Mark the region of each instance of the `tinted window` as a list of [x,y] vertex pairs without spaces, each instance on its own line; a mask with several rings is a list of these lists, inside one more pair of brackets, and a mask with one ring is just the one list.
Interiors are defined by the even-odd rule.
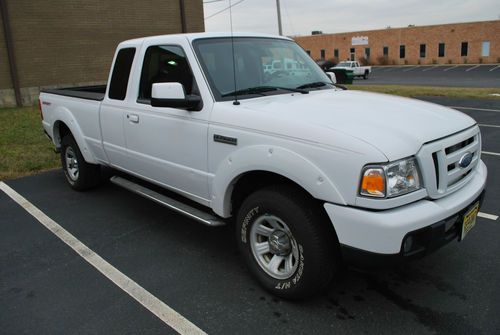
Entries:
[[426,56],[426,45],[424,44],[420,44],[420,58],[425,58]]
[[338,49],[334,49],[334,56],[335,58],[339,58],[339,50]]
[[390,49],[386,46],[384,46],[383,49],[383,54],[384,56],[388,56],[389,50]]
[[139,92],[139,100],[147,100],[151,98],[151,91],[153,83],[172,82],[177,82],[183,84],[186,94],[188,95],[193,93],[194,79],[185,54],[181,47],[175,46],[150,46],[146,51],[143,64]]
[[365,48],[365,56],[368,60],[370,57],[370,48]]
[[468,54],[468,42],[462,42],[461,45],[461,56],[467,56]]
[[400,57],[401,59],[405,58],[405,45],[400,45]]
[[443,43],[439,43],[438,50],[439,48],[438,53],[438,57],[444,57],[445,55],[445,44]]
[[124,48],[119,51],[115,61],[110,84],[109,93],[109,98],[117,100],[125,100],[129,76],[135,53],[135,48]]
[[325,59],[325,50],[323,49],[321,49],[321,59]]

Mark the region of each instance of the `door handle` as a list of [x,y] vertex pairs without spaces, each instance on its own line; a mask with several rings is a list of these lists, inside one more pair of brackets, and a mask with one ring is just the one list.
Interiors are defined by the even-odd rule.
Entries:
[[127,120],[128,118],[130,122],[135,123],[139,123],[139,116],[135,114],[127,114]]

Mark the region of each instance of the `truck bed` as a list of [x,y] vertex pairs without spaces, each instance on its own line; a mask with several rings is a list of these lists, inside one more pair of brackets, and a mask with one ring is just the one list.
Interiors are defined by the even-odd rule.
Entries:
[[89,86],[73,87],[54,89],[44,89],[40,92],[65,96],[98,101],[102,101],[104,97],[106,90],[106,85],[98,85],[96,86]]

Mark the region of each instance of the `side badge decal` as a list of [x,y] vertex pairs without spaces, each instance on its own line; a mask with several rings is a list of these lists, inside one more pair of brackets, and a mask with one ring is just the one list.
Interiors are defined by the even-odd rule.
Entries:
[[214,138],[213,136],[214,142],[218,142],[233,145],[237,145],[237,138],[229,137],[221,135],[215,134],[214,133]]

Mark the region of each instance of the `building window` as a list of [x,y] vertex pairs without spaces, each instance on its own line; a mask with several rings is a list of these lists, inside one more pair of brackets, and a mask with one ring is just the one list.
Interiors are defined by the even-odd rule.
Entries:
[[462,42],[461,45],[461,56],[464,57],[468,55],[468,42]]
[[490,42],[488,41],[483,41],[482,44],[482,51],[481,55],[484,57],[488,57],[490,54]]
[[401,59],[405,58],[405,45],[400,45],[400,47],[399,58]]
[[438,57],[444,57],[445,55],[445,44],[443,43],[439,43],[438,48]]
[[425,58],[426,56],[426,44],[420,44],[420,58]]
[[311,55],[311,51],[310,50],[306,50],[306,53],[310,56]]
[[370,58],[370,48],[365,48],[365,58],[368,59]]
[[389,48],[388,46],[384,46],[383,49],[383,55],[384,57],[388,57],[389,52]]
[[321,56],[321,59],[324,60],[325,58],[325,50],[323,49],[322,48],[320,52]]
[[355,61],[355,48],[350,48],[350,59],[351,61]]
[[339,49],[334,49],[334,56],[335,58],[339,58]]

